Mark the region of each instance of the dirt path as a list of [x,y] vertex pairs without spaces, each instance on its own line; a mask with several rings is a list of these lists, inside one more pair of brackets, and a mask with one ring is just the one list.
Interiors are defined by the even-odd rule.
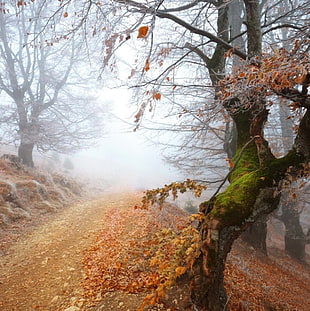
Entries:
[[7,250],[7,254],[0,258],[0,310],[7,311],[21,310],[19,311],[41,310],[62,311],[68,309],[68,311],[83,310],[84,301],[82,297],[82,290],[80,283],[83,278],[83,272],[81,261],[83,255],[82,251],[90,246],[96,232],[104,226],[103,219],[105,214],[111,209],[128,207],[132,206],[138,202],[139,196],[135,194],[107,194],[99,200],[73,206],[51,216],[48,222],[37,227],[23,236]]

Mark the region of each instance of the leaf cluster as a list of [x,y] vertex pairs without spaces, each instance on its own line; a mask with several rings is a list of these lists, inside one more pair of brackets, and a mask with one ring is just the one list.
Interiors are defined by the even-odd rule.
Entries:
[[290,107],[302,107],[309,103],[307,89],[309,85],[310,59],[309,54],[303,52],[299,42],[296,42],[294,48],[290,51],[283,48],[276,50],[271,54],[266,54],[259,58],[252,59],[245,64],[230,76],[228,76],[220,82],[221,88],[218,94],[219,98],[225,102],[238,98],[241,109],[249,109],[255,101],[255,97],[263,97],[273,95],[278,95],[293,101]]
[[190,224],[201,215],[193,215],[190,219],[186,219],[185,214],[177,215],[175,210],[165,208],[161,211],[158,207],[146,210],[136,209],[115,209],[106,216],[105,223],[110,224],[98,235],[96,244],[91,249],[87,250],[83,263],[86,275],[83,286],[87,297],[94,301],[108,292],[121,290],[128,293],[145,293],[145,297],[139,310],[148,305],[154,305],[164,297],[170,286],[191,267],[195,259],[199,255],[200,243],[199,232]]
[[184,193],[189,190],[197,197],[201,196],[203,190],[206,190],[206,186],[191,179],[187,179],[183,182],[173,182],[163,187],[145,191],[145,193],[142,199],[142,208],[146,208],[156,203],[161,206],[167,198],[171,195],[174,201],[178,197],[178,193]]
[[139,311],[142,311],[144,306],[149,305],[153,305],[159,302],[165,295],[169,288],[175,284],[178,278],[192,268],[194,262],[200,253],[200,239],[199,232],[192,225],[187,225],[179,231],[176,231],[172,229],[163,229],[155,235],[154,241],[156,241],[154,251],[154,255],[150,258],[149,263],[157,272],[159,282],[155,290],[150,294],[146,296]]

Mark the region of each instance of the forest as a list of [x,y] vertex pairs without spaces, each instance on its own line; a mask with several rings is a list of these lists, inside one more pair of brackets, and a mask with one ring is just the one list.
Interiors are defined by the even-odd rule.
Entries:
[[[155,144],[162,146],[162,156],[165,162],[183,173],[186,178],[144,192],[141,203],[137,204],[137,209],[148,210],[156,207],[163,211],[168,198],[176,199],[188,191],[200,200],[198,208],[185,225],[181,219],[175,226],[176,233],[164,231],[158,243],[167,257],[156,251],[152,254],[153,262],[165,262],[158,266],[159,276],[154,284],[155,292],[145,300],[145,305],[158,303],[168,289],[181,279],[189,286],[192,310],[226,311],[228,298],[224,277],[227,258],[236,240],[240,238],[256,250],[267,256],[267,222],[271,215],[282,223],[285,229],[285,250],[294,260],[307,264],[307,246],[310,241],[309,213],[310,131],[310,2],[306,0],[111,0],[107,1],[75,0],[33,1],[6,1],[0,3],[0,94],[1,98],[0,137],[2,146],[17,145],[16,161],[30,168],[35,168],[34,153],[58,152],[65,154],[93,146],[109,127],[108,104],[98,99],[98,89],[127,87],[132,97],[128,104],[135,112],[132,118],[132,131],[144,133]],[[163,242],[173,238],[174,247]],[[209,190],[213,194],[205,199],[203,194]]]

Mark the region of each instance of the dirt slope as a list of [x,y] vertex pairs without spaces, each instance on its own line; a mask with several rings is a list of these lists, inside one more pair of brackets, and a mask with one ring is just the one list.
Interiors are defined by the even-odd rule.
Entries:
[[102,220],[105,214],[111,209],[116,209],[135,205],[138,197],[134,194],[108,194],[101,199],[93,202],[74,205],[48,217],[48,222],[42,224],[36,228],[31,230],[23,236],[7,250],[5,255],[0,258],[0,310],[7,311],[19,310],[24,311],[36,310],[49,311],[65,310],[71,306],[70,311],[78,310],[83,307],[82,289],[79,284],[83,278],[83,271],[81,263],[83,255],[82,251],[90,246],[96,232],[104,226]]

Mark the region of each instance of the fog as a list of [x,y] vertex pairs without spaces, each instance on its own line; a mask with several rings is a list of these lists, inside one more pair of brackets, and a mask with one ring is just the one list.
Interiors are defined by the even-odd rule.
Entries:
[[165,165],[161,159],[160,150],[154,146],[153,147],[143,143],[143,139],[135,133],[114,133],[103,139],[98,147],[78,153],[73,158],[74,165],[76,174],[93,182],[97,182],[106,183],[109,187],[118,188],[146,189],[160,186],[166,183],[180,178],[180,174]]
[[133,132],[134,126],[133,121],[135,112],[135,107],[129,105],[130,97],[130,93],[124,89],[118,89],[101,91],[102,105],[108,104],[111,108],[111,112],[107,118],[106,123],[106,127],[104,133],[97,133],[103,137],[98,144],[93,148],[79,152],[72,157],[72,161],[74,165],[74,174],[101,188],[103,187],[109,190],[117,190],[126,188],[134,190],[143,190],[162,186],[167,183],[185,178],[181,174],[164,163],[162,159],[160,147],[149,143],[140,131]]

